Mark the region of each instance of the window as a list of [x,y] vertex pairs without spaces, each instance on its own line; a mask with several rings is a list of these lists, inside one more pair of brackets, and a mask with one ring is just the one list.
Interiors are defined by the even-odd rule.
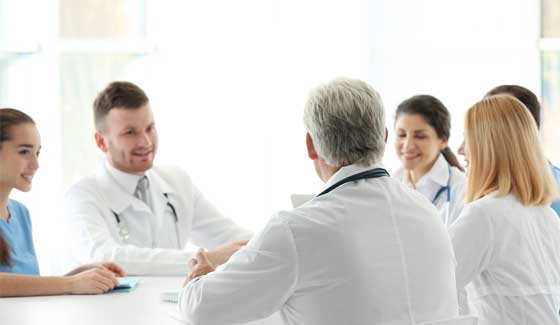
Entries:
[[[147,40],[146,1],[132,0],[85,0],[81,1],[63,0],[0,0],[0,103],[0,107],[12,107],[25,111],[35,119],[41,134],[43,148],[40,161],[40,169],[35,178],[33,192],[22,194],[14,191],[12,197],[25,203],[31,211],[33,219],[36,247],[42,272],[48,274],[69,271],[55,267],[64,263],[56,259],[63,254],[50,254],[50,252],[59,252],[64,243],[57,243],[56,239],[62,223],[63,195],[68,186],[81,177],[92,172],[99,163],[99,154],[93,140],[92,102],[95,94],[109,82],[116,79],[124,79],[139,83],[149,78],[149,62],[142,62],[154,49]],[[142,68],[137,67],[140,61]]]
[[540,48],[541,52],[542,94],[542,128],[545,152],[548,158],[556,164],[560,163],[560,128],[557,127],[560,125],[560,2],[556,0],[542,0],[541,6],[542,19]]

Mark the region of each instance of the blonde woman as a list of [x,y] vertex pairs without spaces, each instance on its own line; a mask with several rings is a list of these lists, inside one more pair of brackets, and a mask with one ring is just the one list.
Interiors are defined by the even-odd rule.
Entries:
[[464,153],[467,164],[468,181],[466,199],[467,204],[458,220],[451,226],[450,233],[456,254],[457,264],[456,277],[460,303],[463,308],[467,306],[464,293],[468,284],[469,301],[480,317],[480,324],[559,324],[560,294],[560,231],[558,218],[549,205],[552,199],[557,195],[554,181],[540,146],[536,124],[523,104],[515,98],[504,95],[486,97],[470,108],[466,115],[465,128],[466,143]]

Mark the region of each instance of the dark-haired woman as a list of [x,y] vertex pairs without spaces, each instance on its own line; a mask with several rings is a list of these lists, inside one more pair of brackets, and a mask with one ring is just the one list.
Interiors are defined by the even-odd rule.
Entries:
[[448,142],[450,134],[450,116],[446,107],[435,97],[428,95],[416,95],[402,102],[396,110],[395,125],[395,148],[402,167],[395,172],[394,176],[417,190],[436,206],[439,211],[442,221],[448,226],[457,219],[464,205],[466,186],[466,178],[456,157],[448,146]]
[[39,133],[33,120],[27,114],[14,109],[0,108],[0,297],[11,296],[25,296],[67,294],[93,294],[106,292],[118,284],[116,276],[124,276],[123,270],[114,263],[101,263],[85,265],[70,272],[65,276],[40,276],[32,237],[31,222],[28,210],[23,204],[9,198],[10,193],[14,188],[24,192],[30,191],[34,174],[39,169],[38,158],[41,145]]

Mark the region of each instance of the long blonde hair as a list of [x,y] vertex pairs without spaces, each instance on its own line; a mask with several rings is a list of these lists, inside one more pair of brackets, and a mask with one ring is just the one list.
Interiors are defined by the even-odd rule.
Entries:
[[529,112],[520,101],[509,95],[497,95],[484,98],[468,110],[465,121],[465,137],[469,160],[468,181],[466,201],[470,202],[479,199],[492,192],[497,192],[497,196],[501,197],[512,193],[523,205],[545,205],[550,203],[557,194],[556,185],[540,144],[537,127]]

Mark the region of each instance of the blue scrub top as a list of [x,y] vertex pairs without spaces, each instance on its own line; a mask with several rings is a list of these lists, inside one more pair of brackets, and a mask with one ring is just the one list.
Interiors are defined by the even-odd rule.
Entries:
[[10,251],[12,262],[12,266],[0,265],[0,272],[34,275],[39,275],[39,269],[33,242],[31,222],[28,210],[23,204],[13,200],[8,200],[8,209],[10,213],[10,217],[8,221],[0,218],[0,231],[3,237],[10,247]]
[[[553,165],[549,161],[550,167],[551,165],[552,172],[556,180],[559,190],[560,192],[560,168],[557,167]],[[559,200],[553,201],[551,205],[551,207],[555,210],[559,217],[560,217],[560,198]]]

